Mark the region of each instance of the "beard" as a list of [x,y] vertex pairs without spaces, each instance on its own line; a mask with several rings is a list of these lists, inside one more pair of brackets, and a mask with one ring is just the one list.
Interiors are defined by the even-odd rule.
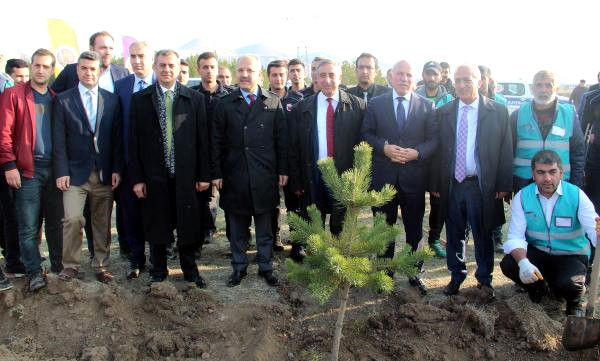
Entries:
[[556,96],[555,94],[549,94],[551,95],[545,94],[540,94],[535,96],[534,95],[534,99],[535,103],[542,105],[548,105],[552,103],[555,100]]

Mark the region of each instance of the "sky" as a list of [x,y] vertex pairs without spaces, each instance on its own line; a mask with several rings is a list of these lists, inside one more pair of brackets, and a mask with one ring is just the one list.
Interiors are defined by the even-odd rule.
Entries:
[[419,77],[424,63],[430,60],[450,62],[452,68],[464,63],[488,65],[497,80],[531,80],[536,70],[551,69],[561,83],[574,84],[585,78],[590,85],[597,82],[596,76],[600,69],[600,52],[597,43],[600,0],[506,0],[486,1],[456,0],[394,1],[372,0],[350,1],[328,0],[276,1],[272,0],[254,1],[195,1],[181,0],[176,2],[104,0],[91,10],[87,2],[68,0],[41,1],[29,0],[21,11],[7,12],[3,18],[3,30],[0,51],[6,58],[28,56],[38,47],[50,47],[47,32],[47,18],[61,19],[69,23],[77,34],[80,51],[86,50],[89,36],[98,30],[108,30],[115,38],[115,49],[118,54],[122,54],[121,35],[147,41],[155,48],[178,48],[194,38],[199,38],[222,49],[234,49],[253,44],[263,44],[295,57],[299,48],[302,53],[324,52],[352,62],[361,52],[369,52],[378,57],[384,71],[397,60],[405,59],[411,62],[415,76]]

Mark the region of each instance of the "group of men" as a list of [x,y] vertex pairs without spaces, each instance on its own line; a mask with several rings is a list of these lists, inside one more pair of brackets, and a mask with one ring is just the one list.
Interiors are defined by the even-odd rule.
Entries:
[[[574,106],[556,100],[557,83],[552,71],[540,71],[533,76],[533,99],[511,115],[495,95],[488,68],[469,65],[457,66],[452,83],[448,64],[429,61],[422,68],[423,85],[417,88],[412,63],[402,59],[388,71],[388,86],[374,84],[379,67],[376,56],[365,52],[356,59],[357,86],[347,89],[341,83],[341,68],[334,60],[315,58],[311,64],[312,85],[305,85],[304,64],[297,59],[272,61],[265,69],[270,89],[261,88],[262,66],[259,57],[247,54],[236,59],[236,86],[225,83],[228,75],[220,72],[216,54],[208,52],[199,55],[196,66],[202,82],[192,89],[186,86],[190,66],[172,49],[155,51],[145,42],[134,42],[129,49],[132,72],[111,63],[114,40],[108,32],[98,32],[90,37],[90,50],[82,53],[76,64],[67,65],[49,87],[56,60],[52,52],[39,48],[31,58],[32,80],[5,89],[0,99],[0,164],[4,169],[3,210],[9,213],[11,201],[18,231],[17,243],[5,241],[7,271],[23,263],[31,292],[45,286],[39,244],[43,220],[52,271],[65,281],[81,276],[82,227],[91,223],[88,239],[96,280],[110,283],[114,277],[108,270],[112,200],[117,202],[117,226],[130,263],[127,279],[136,279],[146,267],[145,242],[150,244],[151,282],[161,282],[168,276],[167,253],[176,233],[177,250],[184,279],[202,288],[207,286],[195,263],[202,243],[213,236],[217,194],[226,219],[226,233],[230,243],[232,271],[226,284],[236,286],[247,276],[249,227],[254,220],[259,275],[272,287],[280,283],[273,269],[273,251],[284,250],[278,237],[280,192],[282,187],[287,210],[305,217],[307,205],[316,204],[335,236],[342,232],[345,210],[334,202],[316,163],[331,156],[339,174],[353,167],[354,146],[364,140],[373,147],[372,189],[392,185],[398,191],[391,202],[372,211],[384,213],[389,224],[395,224],[400,209],[408,246],[417,251],[422,238],[426,191],[430,193],[429,243],[438,257],[446,257],[451,279],[443,293],[455,296],[467,275],[465,252],[469,231],[474,238],[477,286],[484,297],[493,298],[494,236],[505,221],[503,202],[513,200],[513,212],[500,269],[538,301],[548,288],[567,300],[567,314],[579,313],[591,250],[596,246],[594,205],[583,191],[587,144]],[[409,284],[425,295],[429,291],[420,276],[409,279]],[[301,244],[292,244],[292,259],[301,262],[305,254]],[[447,236],[446,250],[438,240],[445,223]],[[392,239],[383,257],[394,257],[395,243]],[[594,124],[599,113],[591,111],[586,124]],[[10,285],[2,273],[1,284]]]

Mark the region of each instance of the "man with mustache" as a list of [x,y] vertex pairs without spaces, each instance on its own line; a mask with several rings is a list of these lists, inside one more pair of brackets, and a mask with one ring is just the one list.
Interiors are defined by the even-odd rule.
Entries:
[[583,187],[583,173],[585,162],[585,144],[583,135],[576,111],[572,104],[558,102],[557,97],[558,86],[553,71],[543,70],[536,73],[533,79],[533,100],[523,103],[519,109],[511,114],[511,122],[514,150],[513,173],[513,189],[516,193],[522,188],[533,182],[531,166],[531,160],[536,153],[541,150],[553,150],[560,156],[563,166],[563,179],[580,187]]

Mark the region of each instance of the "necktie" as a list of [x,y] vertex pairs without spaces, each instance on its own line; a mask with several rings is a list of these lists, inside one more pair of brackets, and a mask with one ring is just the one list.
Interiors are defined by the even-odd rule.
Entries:
[[170,153],[172,142],[173,133],[172,130],[172,107],[173,101],[172,97],[172,93],[171,89],[166,91],[165,104],[166,111],[167,133],[167,142],[168,150]]
[[462,182],[466,177],[466,156],[467,148],[468,126],[468,121],[467,117],[470,107],[471,106],[463,106],[461,116],[458,125],[458,133],[457,137],[455,171],[455,177],[458,182]]
[[363,98],[366,104],[367,102],[368,104],[368,92],[363,92]]
[[396,114],[396,118],[398,126],[399,131],[402,131],[405,125],[406,121],[406,116],[405,109],[403,103],[405,99],[404,97],[400,96],[401,97],[397,97],[398,101],[397,109]]
[[93,97],[95,96],[94,92],[92,90],[88,90],[86,93],[86,108],[88,120],[90,124],[92,130],[95,132],[96,124],[96,111],[94,105]]
[[254,104],[256,98],[254,94],[249,94],[248,97],[250,100],[249,107],[251,108]]
[[138,81],[138,87],[137,91],[141,91],[141,90],[145,89],[146,82],[142,79]]
[[327,149],[327,157],[334,157],[334,111],[331,98],[327,98],[328,104],[326,115],[326,127]]

